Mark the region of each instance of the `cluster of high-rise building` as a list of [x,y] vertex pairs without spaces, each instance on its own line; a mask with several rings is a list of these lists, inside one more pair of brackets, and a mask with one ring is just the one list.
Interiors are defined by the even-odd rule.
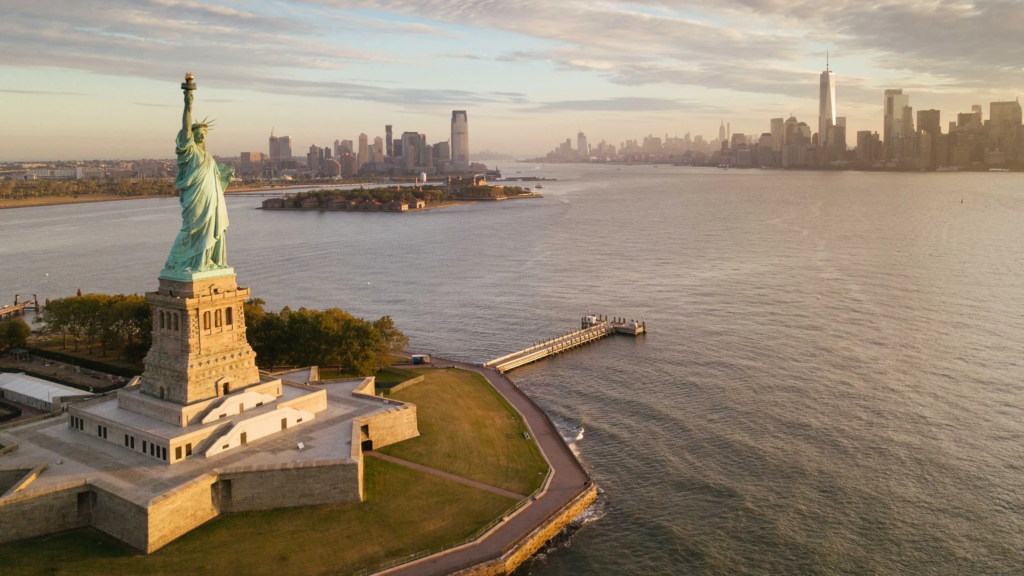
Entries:
[[901,89],[885,89],[882,110],[882,132],[858,131],[853,149],[848,146],[846,118],[837,114],[836,79],[828,64],[820,76],[818,120],[814,127],[794,117],[769,119],[769,131],[759,134],[733,134],[729,124],[722,120],[717,139],[707,142],[701,136],[677,138],[646,136],[643,141],[627,140],[617,148],[602,141],[598,146],[590,145],[582,131],[578,134],[576,148],[569,138],[540,160],[552,162],[649,162],[668,161],[685,164],[747,167],[900,169],[923,170],[999,167],[1024,167],[1024,130],[1020,103],[1016,101],[990,102],[989,119],[984,119],[981,105],[974,105],[970,112],[959,113],[954,121],[949,121],[947,132],[943,133],[940,110],[919,110],[915,116],[908,94]]
[[469,157],[468,114],[463,110],[452,111],[450,139],[428,144],[427,135],[413,131],[404,132],[397,138],[392,125],[384,126],[384,137],[374,137],[372,143],[367,133],[360,134],[357,141],[347,140],[335,140],[333,146],[322,147],[312,144],[305,157],[305,163],[291,155],[291,138],[271,135],[269,156],[258,152],[244,152],[240,154],[239,174],[244,177],[262,177],[269,178],[287,175],[303,177],[348,177],[363,173],[369,173],[385,175],[454,173],[486,170],[484,166],[471,163]]
[[943,132],[940,109],[918,110],[915,116],[908,94],[899,89],[885,90],[883,109],[883,133],[861,131],[857,133],[856,161],[875,166],[944,170],[977,167],[1019,167],[1024,164],[1024,125],[1022,121],[1022,108],[1018,100],[990,102],[989,118],[985,120],[982,105],[972,105],[970,112],[958,113],[955,121],[949,120],[947,131]]

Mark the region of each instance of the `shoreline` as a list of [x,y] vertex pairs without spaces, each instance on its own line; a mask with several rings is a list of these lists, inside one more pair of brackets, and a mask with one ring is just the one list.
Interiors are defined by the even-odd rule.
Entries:
[[550,417],[520,388],[505,375],[492,368],[433,356],[432,365],[442,364],[480,374],[523,418],[551,471],[546,486],[540,494],[475,541],[378,572],[373,576],[433,576],[443,574],[461,574],[476,576],[510,573],[532,556],[597,499],[598,487],[556,428]]
[[[284,186],[272,186],[268,187],[248,186],[227,189],[224,194],[231,194],[239,192],[274,192],[282,190],[316,188],[336,188],[346,186],[384,186],[397,185],[393,182],[389,183],[361,182],[353,183],[312,184],[300,184]],[[403,184],[402,181],[397,184]]]
[[[28,200],[0,200],[0,210],[9,209],[52,206],[74,204],[163,198],[174,198],[178,195],[114,196],[97,195],[93,196],[51,196]],[[232,188],[224,192],[225,196],[229,196],[235,193],[254,192],[266,191],[271,192],[293,189],[325,188],[336,188],[340,186],[367,186],[372,185],[376,183],[354,183],[350,184],[299,185],[280,187],[254,187]]]
[[150,195],[148,196],[139,196],[117,197],[104,196],[92,197],[50,197],[56,201],[36,201],[34,200],[12,205],[5,203],[10,201],[4,201],[0,200],[0,210],[9,209],[54,206],[72,204],[76,204],[130,200],[172,198],[176,198],[176,195]]
[[409,209],[404,211],[392,210],[353,210],[341,208],[323,208],[319,207],[311,208],[296,207],[274,208],[264,208],[261,206],[254,208],[258,210],[275,211],[306,211],[310,212],[317,211],[324,212],[328,211],[341,212],[368,213],[393,213],[397,214],[417,212],[422,212],[435,209],[446,208],[475,203],[479,200],[467,200],[442,203],[435,205],[428,205],[420,209]]

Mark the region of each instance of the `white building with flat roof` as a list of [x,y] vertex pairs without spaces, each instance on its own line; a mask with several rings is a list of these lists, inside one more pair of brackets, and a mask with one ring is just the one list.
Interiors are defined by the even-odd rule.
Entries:
[[52,412],[60,408],[63,401],[72,397],[92,396],[91,393],[19,373],[0,373],[0,393],[5,399],[34,408],[48,412]]

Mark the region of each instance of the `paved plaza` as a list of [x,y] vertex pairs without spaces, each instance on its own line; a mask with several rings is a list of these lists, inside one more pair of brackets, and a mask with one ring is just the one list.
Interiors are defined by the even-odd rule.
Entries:
[[[0,432],[0,445],[18,444],[18,449],[3,456],[3,468],[32,468],[45,462],[50,466],[29,487],[34,490],[78,480],[104,480],[132,494],[132,500],[142,503],[218,468],[258,465],[278,465],[296,462],[345,459],[351,457],[352,420],[382,409],[381,403],[352,396],[357,380],[317,386],[327,391],[327,409],[311,421],[288,430],[250,443],[244,448],[223,453],[208,458],[194,457],[170,466],[141,453],[127,450],[100,438],[74,430],[68,424],[68,414]],[[153,434],[181,432],[180,427],[136,414],[140,425],[149,426]],[[116,399],[112,395],[109,401],[95,404],[100,412],[116,409]],[[251,417],[254,413],[248,412],[234,417]]]

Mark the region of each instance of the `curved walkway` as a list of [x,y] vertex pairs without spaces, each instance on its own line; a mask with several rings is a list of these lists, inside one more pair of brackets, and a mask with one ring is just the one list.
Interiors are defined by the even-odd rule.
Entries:
[[534,438],[546,456],[552,468],[553,474],[547,491],[533,502],[521,509],[519,513],[499,526],[480,542],[438,556],[426,558],[416,563],[398,567],[384,573],[389,575],[416,576],[432,576],[445,574],[496,558],[504,552],[506,547],[533,531],[539,524],[572,500],[591,481],[577,459],[563,440],[546,414],[507,378],[494,369],[450,360],[435,358],[435,363],[476,372],[484,376],[499,393],[523,415]]

